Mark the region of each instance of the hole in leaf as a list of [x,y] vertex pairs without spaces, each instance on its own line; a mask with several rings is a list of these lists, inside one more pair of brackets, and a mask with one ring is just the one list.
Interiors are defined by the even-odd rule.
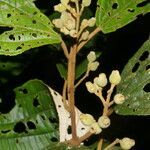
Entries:
[[15,36],[12,34],[10,35],[9,36],[10,41],[11,40],[15,40]]
[[58,123],[58,120],[55,118],[49,118],[49,121],[52,123]]
[[27,94],[28,93],[27,89],[19,89],[20,92],[24,94]]
[[138,4],[137,3],[137,7],[142,7],[146,6],[149,2],[149,0],[146,0],[142,2]]
[[150,65],[148,65],[147,67],[146,65],[146,70],[150,69]]
[[45,119],[46,121],[45,116],[41,115],[41,117],[44,121]]
[[67,133],[70,134],[72,133],[72,130],[70,124],[67,129]]
[[2,130],[1,133],[5,134],[11,131],[12,130]]
[[31,121],[28,121],[27,124],[28,128],[31,129],[36,129],[36,128],[35,124]]
[[118,5],[117,3],[113,3],[112,7],[113,9],[117,9]]
[[37,14],[36,10],[33,14],[34,15],[36,15]]
[[132,9],[128,9],[128,12],[134,12],[136,10]]
[[32,20],[32,23],[35,24],[36,24],[36,20]]
[[40,104],[38,100],[38,96],[36,96],[33,100],[33,106],[38,107]]
[[32,36],[36,38],[37,36],[37,34],[36,33],[32,33]]
[[150,92],[150,83],[149,83],[145,85],[143,89],[146,93]]
[[59,108],[61,108],[61,105],[58,105]]
[[132,69],[132,71],[133,73],[137,71],[140,65],[139,62],[137,62]]
[[21,38],[21,36],[18,36],[19,41]]
[[86,129],[82,127],[81,130],[85,130]]
[[52,137],[51,140],[53,142],[58,142],[58,139],[54,137]]
[[21,48],[23,47],[19,46],[15,49],[18,50],[23,49]]
[[7,13],[7,18],[11,17],[11,16],[10,12],[8,15]]
[[149,55],[149,53],[150,52],[147,51],[143,52],[143,53],[139,59],[141,61],[143,61],[147,59]]
[[111,14],[112,13],[108,12],[108,16],[111,16]]
[[14,132],[19,133],[27,132],[26,131],[26,127],[23,122],[19,122],[14,126],[14,130],[13,128]]

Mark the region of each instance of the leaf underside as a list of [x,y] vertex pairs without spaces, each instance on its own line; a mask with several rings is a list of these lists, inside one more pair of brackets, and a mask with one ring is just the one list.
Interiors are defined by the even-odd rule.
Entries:
[[98,5],[96,13],[96,23],[99,28],[105,33],[113,32],[122,27],[135,20],[139,15],[143,15],[149,12],[150,12],[150,4],[149,0],[98,0]]
[[119,114],[124,115],[150,115],[150,40],[149,40],[144,43],[144,44],[133,57],[133,58],[130,59],[128,63],[125,67],[122,73],[122,82],[118,88],[118,90],[117,92],[124,94],[126,97],[126,101],[122,105],[118,106],[115,107],[115,111]]
[[3,55],[8,55],[12,56],[13,55],[17,55],[23,52],[32,48],[37,47],[48,44],[59,43],[60,43],[60,38],[58,34],[53,30],[53,27],[50,21],[45,15],[40,12],[40,10],[35,7],[34,3],[29,0],[23,1],[25,0],[1,0],[0,3],[0,26],[5,27],[9,27],[8,30],[0,35],[0,54]]

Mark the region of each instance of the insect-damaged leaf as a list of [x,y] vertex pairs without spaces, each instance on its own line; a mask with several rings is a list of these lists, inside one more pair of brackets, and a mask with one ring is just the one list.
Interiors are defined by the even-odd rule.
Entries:
[[126,96],[126,101],[122,105],[118,106],[115,107],[115,111],[120,114],[125,115],[150,115],[150,40],[146,41],[143,46],[139,49],[137,53],[133,56],[125,67],[122,73],[122,82],[120,86],[118,88],[117,92],[121,93]]
[[143,15],[149,12],[150,10],[150,4],[149,0],[98,0],[98,5],[96,15],[96,23],[99,28],[105,33],[107,33],[115,31],[119,28],[120,28],[126,25],[134,20],[139,16],[137,15]]
[[34,3],[29,0],[23,1],[25,0],[1,0],[0,3],[0,26],[9,27],[13,27],[9,29],[11,30],[5,32],[0,35],[0,54],[5,55],[16,55],[21,53],[32,48],[47,44],[59,43],[60,42],[60,38],[58,34],[54,31],[51,23],[50,20],[35,7]]
[[32,80],[30,81],[29,81],[23,85],[15,89],[14,91],[16,95],[15,100],[16,105],[14,107],[9,113],[0,115],[0,149],[7,150],[21,150],[19,149],[26,150],[24,149],[33,150],[40,150],[49,145],[49,144],[53,144],[59,140],[58,123],[58,118],[54,103],[48,89],[44,83],[38,80]]

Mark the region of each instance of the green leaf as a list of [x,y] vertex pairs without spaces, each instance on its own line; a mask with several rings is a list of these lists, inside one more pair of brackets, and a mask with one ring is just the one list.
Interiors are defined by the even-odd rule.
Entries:
[[149,0],[98,0],[98,5],[96,15],[96,23],[99,28],[103,31],[101,32],[107,33],[115,31],[120,28],[126,25],[136,19],[138,15],[143,15],[149,12],[150,12],[150,5]]
[[13,55],[17,55],[23,52],[32,48],[37,47],[48,44],[60,43],[60,37],[53,29],[53,27],[50,21],[45,15],[40,12],[40,10],[35,7],[34,3],[29,0],[23,1],[25,0],[1,0],[0,3],[0,26],[12,27],[13,29],[5,32],[0,35],[0,54],[4,55],[8,55],[12,56]]
[[124,94],[126,96],[126,100],[123,104],[119,106],[119,105],[115,107],[115,111],[120,114],[123,115],[150,115],[150,40],[149,40],[144,43],[144,44],[138,51],[130,60],[125,67],[122,73],[122,82],[120,86],[118,88],[117,92]]
[[57,63],[56,65],[57,69],[59,72],[61,77],[66,80],[67,78],[67,67],[63,62],[61,63]]
[[58,122],[58,118],[54,103],[47,87],[45,84],[38,80],[32,80],[19,87],[14,90],[16,95],[15,99],[15,103],[16,103],[14,107],[9,113],[0,115],[0,149],[5,150],[36,150],[40,150],[47,146],[51,144],[56,144],[52,141],[58,141],[59,137]]

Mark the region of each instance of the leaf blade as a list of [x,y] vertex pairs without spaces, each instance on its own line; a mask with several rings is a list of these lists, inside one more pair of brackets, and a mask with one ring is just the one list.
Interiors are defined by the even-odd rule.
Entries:
[[[115,111],[120,114],[123,115],[149,115],[150,113],[150,107],[149,103],[150,99],[150,92],[148,87],[150,87],[150,63],[150,39],[143,44],[143,45],[138,51],[131,59],[127,64],[124,69],[122,73],[122,76],[123,80],[121,84],[118,88],[118,92],[123,94],[126,96],[126,100],[124,104],[115,107]],[[145,89],[146,87],[147,85],[147,90]]]
[[101,30],[105,33],[113,32],[122,27],[133,21],[137,18],[137,16],[142,14],[143,15],[149,12],[150,12],[150,4],[148,0],[138,0],[134,1],[122,0],[119,1],[119,0],[112,1],[98,0],[98,7],[96,13],[96,22],[97,26],[99,26]]
[[0,46],[1,44],[0,50],[0,54],[5,55],[11,55],[9,56],[21,54],[23,52],[32,48],[37,47],[48,44],[60,43],[61,39],[59,35],[53,30],[53,26],[49,19],[36,8],[34,4],[29,0],[25,1],[21,0],[10,0],[12,1],[6,0],[1,0],[0,3],[0,26],[4,26],[13,27],[13,30],[4,32],[4,33],[0,35]]

